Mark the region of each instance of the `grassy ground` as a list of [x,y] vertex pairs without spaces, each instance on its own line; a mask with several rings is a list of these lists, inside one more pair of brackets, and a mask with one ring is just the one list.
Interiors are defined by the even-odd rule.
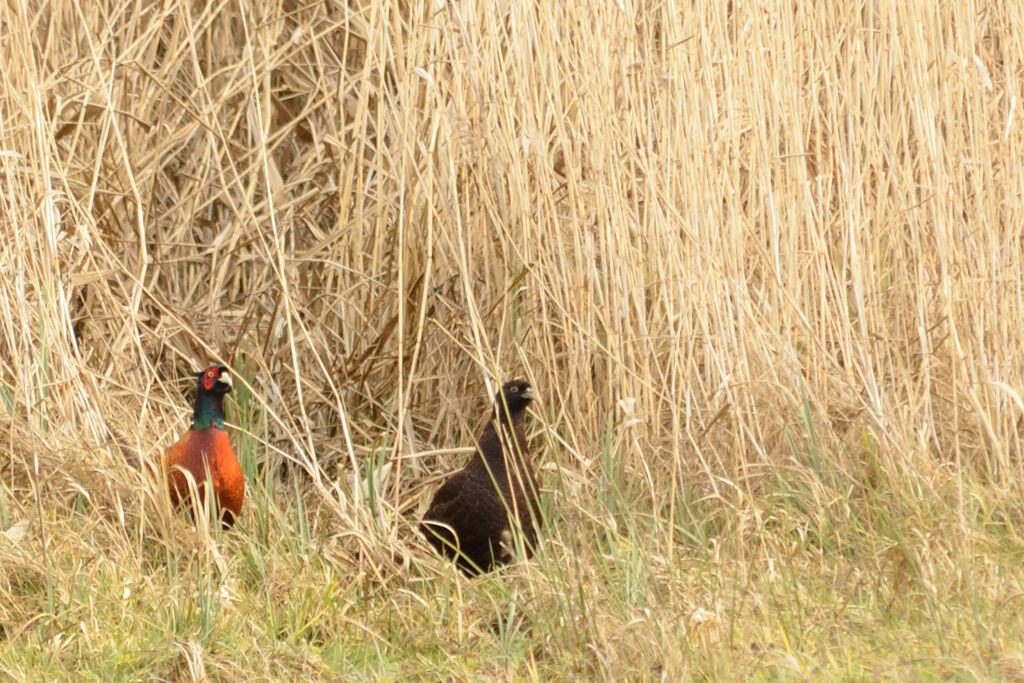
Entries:
[[[481,2],[165,3],[22,0],[0,4],[0,673],[15,679],[471,679],[1024,678],[1024,493],[1020,451],[1024,318],[1023,11],[1012,3],[781,3]],[[462,465],[498,383],[525,375],[541,393],[530,426],[549,521],[537,559],[470,581],[432,555],[414,528],[443,475]],[[229,533],[171,512],[124,456],[157,457],[188,425],[190,372],[214,360],[230,365],[237,377],[227,421],[250,485],[243,518]]]

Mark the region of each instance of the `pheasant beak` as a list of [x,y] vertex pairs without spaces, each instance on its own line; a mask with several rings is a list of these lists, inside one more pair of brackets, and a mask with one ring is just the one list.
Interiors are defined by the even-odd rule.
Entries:
[[521,394],[522,399],[532,400],[536,399],[537,395],[535,391],[534,391],[532,387],[527,387]]
[[232,379],[231,375],[226,373],[222,373],[218,379],[219,382],[226,385],[230,388],[232,387]]

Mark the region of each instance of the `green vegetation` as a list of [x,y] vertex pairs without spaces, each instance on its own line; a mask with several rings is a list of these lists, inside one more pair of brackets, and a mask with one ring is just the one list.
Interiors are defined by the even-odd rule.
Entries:
[[[701,3],[438,1],[158,3],[25,0],[0,4],[0,678],[209,680],[424,679],[1010,679],[1024,677],[1024,473],[1020,457],[1024,352],[1024,163],[1024,7],[1009,3]],[[472,581],[432,555],[414,527],[443,476],[462,465],[500,380],[525,375],[541,394],[530,421],[549,525],[538,558]],[[226,417],[249,484],[243,517],[229,532],[175,513],[125,457],[156,458],[189,424],[188,373],[216,360],[234,369]]]

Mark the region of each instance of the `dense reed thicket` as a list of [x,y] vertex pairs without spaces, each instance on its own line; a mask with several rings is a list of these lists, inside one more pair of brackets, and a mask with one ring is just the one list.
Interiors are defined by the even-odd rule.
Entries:
[[[0,595],[0,670],[19,679],[87,672],[105,678],[481,677],[1015,676],[1024,672],[1021,420],[1024,355],[1024,120],[1024,8],[1010,3],[743,3],[384,0],[201,3],[15,0],[0,6]],[[434,557],[414,527],[442,476],[461,465],[501,380],[524,376],[539,390],[531,431],[549,522],[537,559],[473,582]],[[187,425],[187,374],[212,361],[230,365],[237,379],[227,418],[251,486],[242,520],[228,533],[172,515],[124,457],[156,457]]]

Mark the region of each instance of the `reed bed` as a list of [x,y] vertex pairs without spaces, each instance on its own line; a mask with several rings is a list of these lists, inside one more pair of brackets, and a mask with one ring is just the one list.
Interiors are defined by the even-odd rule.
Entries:
[[[1020,447],[1024,353],[1024,116],[1024,5],[987,2],[680,3],[469,0],[228,3],[11,0],[0,7],[0,673],[15,679],[501,678],[505,679],[1006,678],[1024,676],[1024,497]],[[470,581],[433,556],[414,528],[442,477],[461,465],[501,380],[526,376],[542,395],[530,418],[548,523],[537,559]],[[243,520],[229,533],[175,515],[129,461],[157,457],[188,424],[189,373],[212,361],[230,365],[237,378],[227,420],[250,485]]]

